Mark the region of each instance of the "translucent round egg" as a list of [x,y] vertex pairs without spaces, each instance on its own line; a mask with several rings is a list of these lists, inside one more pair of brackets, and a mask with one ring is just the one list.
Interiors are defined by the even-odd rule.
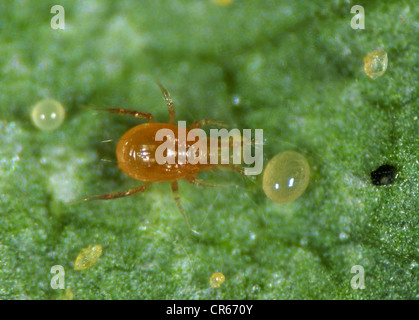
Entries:
[[63,121],[65,116],[65,112],[64,108],[58,101],[51,99],[47,99],[40,101],[33,107],[32,112],[32,120],[35,126],[42,130],[53,130],[57,128],[61,125]]
[[210,283],[211,287],[215,288],[219,288],[224,281],[225,281],[225,277],[223,273],[219,272],[217,272],[212,275],[210,279]]
[[383,50],[376,50],[366,55],[363,60],[364,62],[364,70],[365,72],[370,78],[375,79],[383,75],[385,72],[387,68],[388,62],[388,58],[387,53]]
[[91,245],[87,248],[82,249],[78,256],[77,256],[76,260],[74,264],[74,269],[77,270],[83,270],[92,267],[97,261],[102,254],[102,246],[100,245]]
[[310,172],[309,164],[304,156],[297,152],[291,151],[286,151],[276,155],[268,162],[263,175],[263,190],[268,198],[278,203],[288,203],[298,198],[305,190],[309,184]]

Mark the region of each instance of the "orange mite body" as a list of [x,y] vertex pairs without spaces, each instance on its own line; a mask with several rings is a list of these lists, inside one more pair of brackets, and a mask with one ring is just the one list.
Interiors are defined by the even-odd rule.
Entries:
[[[169,129],[174,132],[175,140],[175,146],[179,146],[178,131],[178,127],[172,124],[164,123],[145,123],[132,128],[122,136],[117,146],[116,151],[119,168],[125,173],[135,179],[143,181],[156,182],[178,180],[192,177],[196,173],[203,170],[213,170],[218,165],[204,164],[192,164],[188,162],[183,164],[178,161],[179,154],[176,147],[175,164],[158,164],[155,157],[156,149],[164,142],[155,140],[157,131],[161,129]],[[186,151],[194,142],[186,141]],[[189,131],[186,128],[186,136]]]
[[[141,186],[135,187],[124,192],[118,192],[91,197],[83,200],[108,200],[128,196],[145,191],[152,182],[170,181],[175,201],[187,224],[193,230],[189,221],[181,205],[178,190],[178,180],[182,179],[199,186],[220,186],[217,184],[206,183],[197,179],[197,172],[205,170],[212,170],[219,166],[226,166],[242,173],[241,169],[238,165],[222,164],[210,164],[200,163],[192,164],[188,162],[182,163],[179,162],[178,138],[179,127],[174,124],[175,120],[175,113],[174,104],[168,92],[158,83],[168,107],[169,115],[169,123],[155,123],[151,114],[131,110],[114,108],[108,109],[99,109],[107,112],[133,116],[139,119],[144,119],[149,121],[145,123],[136,126],[127,131],[121,138],[117,145],[116,152],[119,168],[126,174],[133,178],[144,182]],[[174,164],[165,163],[161,164],[157,163],[155,155],[157,148],[165,141],[156,141],[156,133],[161,129],[169,129],[173,132],[175,140],[175,160]],[[193,122],[189,129],[199,128],[206,125],[211,125],[222,126],[222,124],[208,119]],[[186,141],[186,151],[196,141]],[[189,130],[182,128],[187,136]],[[206,140],[209,147],[211,140],[210,138]],[[209,160],[210,154],[206,154]]]

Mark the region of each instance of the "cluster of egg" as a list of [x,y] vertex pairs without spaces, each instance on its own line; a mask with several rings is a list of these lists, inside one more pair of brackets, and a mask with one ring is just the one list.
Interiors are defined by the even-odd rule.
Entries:
[[[263,175],[263,190],[268,198],[278,203],[285,203],[290,202],[296,199],[304,192],[308,185],[310,176],[310,170],[308,162],[303,155],[293,151],[285,151],[274,156],[268,163]],[[376,50],[364,56],[364,71],[370,78],[375,79],[383,75],[387,69],[388,61],[387,53],[383,50]]]

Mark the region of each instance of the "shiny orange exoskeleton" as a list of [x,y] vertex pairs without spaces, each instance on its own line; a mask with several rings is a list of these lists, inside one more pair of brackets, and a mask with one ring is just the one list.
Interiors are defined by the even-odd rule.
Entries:
[[[158,164],[155,157],[156,149],[164,142],[155,140],[157,132],[162,129],[169,129],[174,133],[175,141],[175,146],[177,146],[179,141],[178,134],[178,126],[168,123],[145,123],[134,127],[126,132],[121,138],[116,149],[117,158],[119,167],[128,175],[138,180],[152,182],[168,181],[184,179],[193,180],[197,172],[204,170],[210,170],[214,168],[214,165],[208,164],[191,164],[187,162],[183,164],[179,163],[178,158],[179,152],[176,147],[175,164]],[[186,148],[188,148],[194,143],[186,142]],[[186,135],[188,131],[186,128]]]
[[[141,186],[130,189],[124,192],[119,192],[86,198],[85,200],[106,200],[129,196],[137,193],[144,192],[152,182],[170,181],[176,203],[186,222],[192,230],[190,223],[181,205],[178,190],[178,180],[184,179],[191,183],[201,186],[219,186],[200,181],[197,177],[198,171],[212,170],[219,166],[227,166],[222,164],[203,164],[179,163],[177,149],[176,150],[175,164],[158,164],[155,157],[156,150],[164,141],[156,141],[156,134],[159,129],[170,129],[175,134],[176,146],[178,146],[178,126],[174,125],[175,119],[175,109],[173,101],[168,92],[162,85],[158,83],[168,107],[169,115],[169,123],[154,123],[152,114],[123,109],[114,108],[108,109],[99,109],[112,113],[130,115],[139,119],[146,119],[148,122],[136,126],[127,131],[121,138],[117,145],[116,152],[118,164],[119,168],[126,174],[133,178],[145,182]],[[186,131],[186,135],[192,129],[208,125],[222,126],[222,124],[208,119],[204,119],[193,123]],[[238,166],[230,165],[226,165],[234,170],[241,171]],[[195,142],[186,142],[186,150]]]

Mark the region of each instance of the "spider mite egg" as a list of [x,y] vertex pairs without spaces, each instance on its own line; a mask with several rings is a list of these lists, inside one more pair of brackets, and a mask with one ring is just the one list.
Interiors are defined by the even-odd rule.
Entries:
[[51,99],[47,99],[40,101],[33,107],[32,112],[32,120],[35,126],[42,130],[53,130],[59,127],[62,123],[64,119],[65,115],[65,111],[63,106],[58,101]]
[[388,61],[387,53],[383,50],[376,50],[366,55],[363,60],[364,62],[364,70],[367,75],[368,76],[373,79],[375,79],[383,75],[387,69]]
[[263,175],[262,187],[267,197],[273,201],[279,203],[288,203],[298,198],[305,190],[309,184],[310,172],[309,164],[304,156],[297,152],[291,151],[286,151],[276,155],[268,162]]
[[74,269],[77,270],[83,270],[91,267],[95,264],[102,253],[102,246],[100,245],[91,245],[87,248],[82,249],[78,256],[77,256],[76,260],[74,264]]
[[209,281],[212,288],[219,288],[224,281],[225,281],[225,277],[223,273],[219,272],[217,272],[212,275]]

